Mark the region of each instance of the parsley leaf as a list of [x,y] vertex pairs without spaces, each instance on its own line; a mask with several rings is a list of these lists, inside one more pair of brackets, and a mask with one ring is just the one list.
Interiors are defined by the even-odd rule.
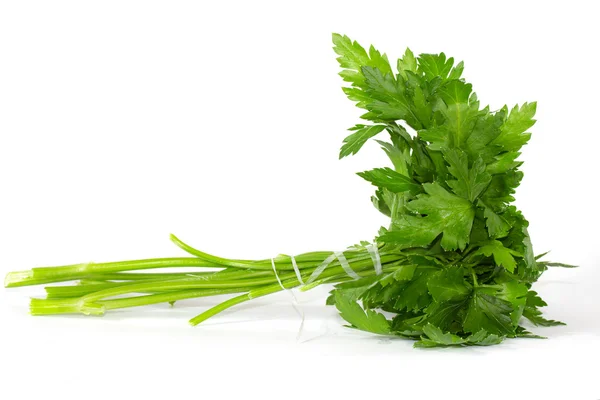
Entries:
[[475,290],[469,302],[466,313],[463,325],[465,331],[475,333],[484,328],[488,332],[502,336],[510,334],[514,330],[510,314],[513,310],[510,303],[493,295],[487,294],[480,290]]
[[344,139],[344,144],[341,149],[339,157],[340,159],[349,155],[355,154],[360,150],[367,140],[383,131],[385,129],[385,125],[365,125],[359,124],[354,127],[348,130],[355,132]]
[[473,203],[491,181],[491,175],[486,172],[486,167],[481,157],[478,157],[470,169],[466,153],[458,149],[451,149],[443,153],[444,157],[449,164],[448,171],[457,179],[446,182],[453,189],[454,193],[471,201]]
[[436,183],[422,184],[426,194],[419,195],[416,199],[409,202],[406,207],[411,211],[421,214],[423,216],[404,216],[395,222],[391,231],[380,237],[381,241],[397,244],[403,247],[428,246],[438,235],[442,234],[441,246],[446,250],[464,249],[467,244],[475,213],[473,204],[469,201],[452,194]]
[[474,334],[466,337],[462,337],[448,332],[444,332],[439,328],[431,324],[428,324],[423,327],[423,332],[425,335],[413,346],[423,348],[455,346],[474,345],[484,346],[498,344],[503,341],[503,337],[493,334],[489,334],[483,329]]
[[427,285],[429,291],[436,302],[444,302],[450,300],[454,300],[461,299],[467,296],[471,291],[470,285],[465,280],[465,275],[463,267],[448,267],[438,272],[431,277],[428,282]]
[[536,291],[529,291],[527,295],[524,309],[522,314],[526,318],[536,326],[551,326],[566,325],[560,321],[546,319],[542,316],[542,312],[537,308],[547,306],[547,303],[540,298]]
[[421,192],[421,186],[406,176],[399,173],[389,168],[377,168],[372,170],[358,173],[357,174],[374,185],[388,190],[394,193],[409,192],[415,194]]
[[473,254],[476,255],[493,256],[496,265],[501,266],[505,268],[510,272],[514,272],[516,266],[516,262],[513,256],[517,256],[521,257],[522,255],[518,252],[509,248],[505,247],[503,243],[497,240],[492,240],[481,245],[481,247]]
[[340,57],[336,58],[343,70],[340,74],[345,81],[350,82],[355,86],[360,87],[364,87],[364,77],[361,70],[362,66],[370,66],[376,68],[384,73],[391,73],[391,68],[386,55],[380,53],[371,46],[369,53],[355,41],[353,41],[348,37],[333,33],[332,37],[334,45],[334,50]]
[[345,297],[341,291],[335,291],[335,304],[340,313],[340,315],[354,327],[361,330],[379,334],[390,334],[390,322],[381,314],[369,309],[363,310],[356,302]]
[[500,146],[507,151],[512,151],[520,149],[530,138],[531,134],[527,133],[526,131],[535,124],[536,120],[533,118],[536,112],[537,105],[536,102],[522,104],[521,107],[516,106],[512,109],[505,122],[502,126],[500,135],[490,143],[492,144]]

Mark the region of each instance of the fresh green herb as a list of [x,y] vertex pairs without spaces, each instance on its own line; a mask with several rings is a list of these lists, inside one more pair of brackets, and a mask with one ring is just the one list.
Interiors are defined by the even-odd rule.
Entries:
[[[364,241],[338,255],[329,251],[305,253],[295,257],[281,255],[272,260],[236,260],[217,257],[195,249],[172,236],[173,242],[194,257],[153,259],[40,268],[9,273],[4,286],[11,287],[79,280],[79,286],[47,286],[47,298],[31,300],[31,313],[35,315],[70,313],[101,315],[108,310],[159,303],[170,303],[191,298],[227,294],[237,295],[193,318],[190,323],[195,325],[232,306],[286,289],[300,286],[303,291],[321,284],[335,283],[327,304],[334,305],[351,327],[373,333],[418,340],[415,347],[491,345],[513,337],[539,338],[519,325],[524,318],[536,325],[549,326],[563,323],[543,318],[539,309],[547,305],[531,287],[549,266],[572,267],[566,264],[545,262],[534,256],[527,228],[529,223],[512,203],[515,191],[521,180],[519,150],[530,138],[528,131],[535,123],[536,102],[493,111],[481,106],[472,86],[462,78],[464,66],[441,53],[415,55],[408,49],[397,63],[395,73],[386,55],[370,47],[368,51],[345,36],[334,34],[333,40],[348,98],[365,111],[361,118],[368,122],[355,125],[342,145],[340,158],[357,153],[369,139],[386,134],[388,140],[376,140],[391,162],[391,166],[357,173],[377,188],[371,200],[376,208],[391,219],[389,227],[382,227],[373,245]],[[171,267],[211,268],[207,272],[133,273],[128,271]]]

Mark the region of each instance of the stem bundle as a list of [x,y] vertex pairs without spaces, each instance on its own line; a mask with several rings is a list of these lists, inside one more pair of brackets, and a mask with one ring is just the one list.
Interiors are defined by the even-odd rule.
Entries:
[[[14,287],[72,281],[78,281],[78,285],[58,286],[49,286],[45,288],[47,295],[46,299],[31,299],[30,310],[33,315],[72,314],[101,315],[110,310],[161,303],[173,303],[180,300],[220,295],[241,294],[209,309],[190,320],[190,324],[196,325],[230,307],[247,301],[301,285],[292,263],[292,257],[281,255],[273,259],[277,268],[273,270],[271,259],[259,260],[237,260],[222,258],[197,250],[171,235],[171,240],[194,257],[149,259],[102,263],[91,263],[52,267],[34,268],[30,270],[8,273],[5,282],[5,287]],[[373,276],[375,272],[370,254],[364,248],[343,252],[348,264],[359,277]],[[302,281],[307,282],[315,271],[333,252],[310,252],[294,257]],[[339,260],[334,260],[326,266],[316,279],[304,286],[308,289],[324,282],[339,283],[350,279]],[[400,255],[383,252],[380,255],[383,271],[389,272],[397,268]],[[138,273],[133,271],[173,267],[211,268],[207,271]]]

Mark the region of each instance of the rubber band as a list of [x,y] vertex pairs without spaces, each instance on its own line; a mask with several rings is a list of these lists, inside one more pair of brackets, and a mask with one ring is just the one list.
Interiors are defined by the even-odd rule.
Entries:
[[276,269],[275,262],[273,258],[271,258],[272,269],[273,269],[275,276],[281,288],[285,291],[287,291],[287,289],[283,286],[282,281],[281,281]]
[[[301,319],[301,321],[296,338],[297,341],[299,341],[304,326],[305,320],[305,316],[304,312],[292,290],[287,289],[283,284],[277,272],[275,264],[274,258],[271,258],[271,263],[276,279],[280,286],[285,292],[289,293],[292,298],[292,306]],[[292,258],[294,266],[295,264],[295,260],[296,259]]]
[[307,282],[307,284],[309,284],[316,280],[326,268],[330,263],[334,261],[336,257],[335,253],[333,253],[325,259],[313,272],[309,278]]
[[[301,273],[294,256],[290,256],[291,263],[296,276],[301,286],[307,286],[314,282],[323,272],[336,258],[347,275],[356,280],[361,278],[351,267],[344,255],[342,251],[335,251],[324,260],[313,272],[305,283],[302,278]],[[292,305],[294,309],[300,317],[301,321],[296,338],[298,342],[302,333],[305,321],[305,315],[303,309],[293,291],[285,287],[282,282],[277,271],[274,258],[271,258],[271,263],[274,274],[278,283],[282,290],[290,294],[292,298]],[[382,267],[380,255],[378,251],[378,247],[374,244],[368,244],[366,248],[371,258],[376,275],[382,274]]]
[[355,273],[351,268],[348,262],[343,254],[343,252],[336,251],[334,254],[339,261],[346,274],[356,280],[361,278],[360,277],[360,276]]
[[378,247],[375,245],[370,243],[366,247],[366,248],[373,262],[374,267],[376,275],[381,275],[382,271],[382,266],[380,256],[378,251]]
[[298,267],[294,256],[292,256],[294,255],[290,256],[293,268],[297,278],[301,285],[303,285],[305,284],[302,278],[300,271]]

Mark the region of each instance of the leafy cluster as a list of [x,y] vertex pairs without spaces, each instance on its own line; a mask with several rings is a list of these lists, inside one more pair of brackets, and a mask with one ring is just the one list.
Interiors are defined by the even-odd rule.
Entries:
[[397,62],[395,72],[386,56],[371,46],[368,51],[346,36],[333,34],[333,43],[342,69],[341,76],[350,85],[342,89],[350,99],[366,112],[360,117],[367,122],[353,126],[341,149],[340,158],[357,153],[368,140],[384,132],[389,140],[377,140],[393,166],[357,173],[376,187],[372,201],[376,208],[391,219],[390,228],[381,228],[377,241],[384,250],[398,252],[398,267],[395,271],[336,285],[327,303],[336,305],[342,316],[353,327],[378,334],[395,335],[418,339],[417,346],[484,345],[496,344],[507,337],[534,336],[519,325],[523,317],[537,325],[554,325],[562,323],[544,319],[538,308],[547,305],[530,287],[550,265],[535,258],[527,228],[529,223],[513,204],[513,195],[523,176],[518,159],[521,147],[531,138],[528,131],[535,123],[536,102],[495,111],[482,107],[471,85],[462,78],[463,64],[442,53],[415,55],[408,49]]

